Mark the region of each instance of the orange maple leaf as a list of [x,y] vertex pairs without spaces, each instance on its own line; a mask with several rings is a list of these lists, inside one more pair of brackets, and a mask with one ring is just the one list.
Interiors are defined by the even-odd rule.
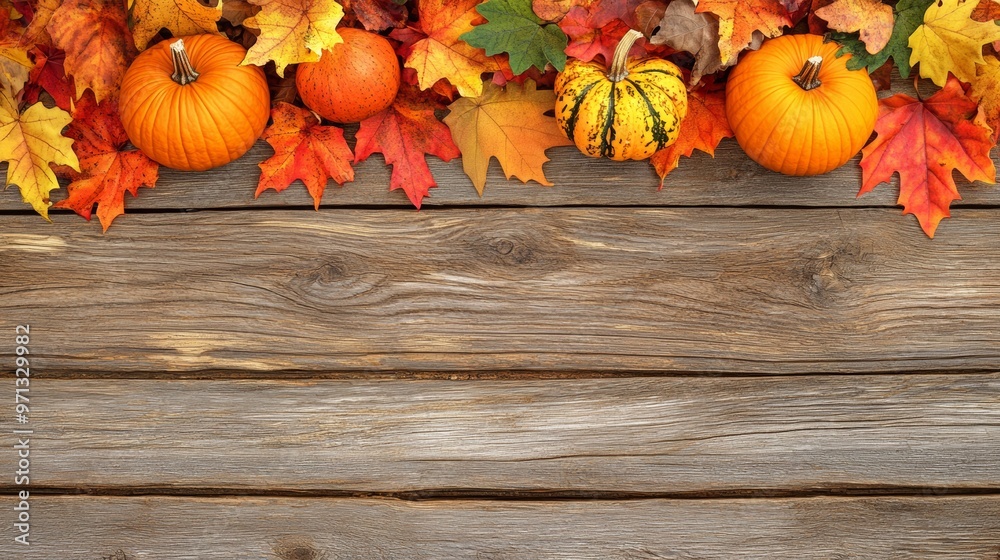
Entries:
[[302,180],[314,201],[314,206],[318,211],[326,184],[331,178],[341,185],[354,179],[354,173],[351,163],[353,155],[344,137],[342,129],[334,126],[322,126],[319,118],[309,110],[296,107],[284,102],[278,102],[272,110],[271,117],[273,122],[261,136],[274,148],[275,154],[259,164],[261,173],[255,198],[269,188],[281,193],[296,179]]
[[62,4],[62,0],[39,0],[31,3],[32,13],[30,21],[25,30],[22,40],[22,45],[45,45],[51,42],[51,38],[47,32],[46,27],[53,14]]
[[67,0],[52,15],[46,28],[56,46],[66,52],[65,72],[74,77],[77,95],[83,95],[85,89],[92,89],[98,102],[106,98],[117,98],[122,78],[131,60],[137,54],[130,30],[127,25],[124,3],[119,0]]
[[723,63],[728,62],[751,43],[754,31],[759,31],[766,37],[774,37],[781,35],[783,27],[792,25],[788,11],[780,0],[701,0],[696,8],[696,13],[711,12],[720,17],[719,31],[720,35],[719,41],[720,59]]
[[[419,20],[419,32],[425,36],[407,48],[405,67],[416,70],[420,88],[424,90],[431,88],[439,79],[446,79],[459,90],[460,95],[472,97],[480,95],[483,90],[482,73],[497,71],[502,67],[496,58],[487,56],[483,50],[472,46],[458,38],[463,34],[472,30],[474,25],[487,21],[475,10],[480,0],[423,0],[418,4]],[[405,30],[394,30],[391,36],[405,42],[414,38],[412,32]]]
[[971,17],[974,20],[980,22],[987,22],[989,21],[1000,20],[1000,0],[981,0],[972,12]]
[[482,195],[491,158],[497,157],[507,178],[515,176],[525,182],[532,179],[547,187],[553,184],[545,178],[542,167],[549,160],[545,153],[548,148],[573,144],[562,132],[554,118],[543,115],[555,106],[555,92],[548,90],[537,90],[534,82],[526,80],[522,87],[510,82],[504,90],[488,83],[483,95],[477,98],[460,98],[448,106],[450,112],[444,119],[462,153],[463,168],[477,190]]
[[429,196],[429,189],[437,186],[423,154],[432,154],[447,162],[460,155],[447,126],[436,119],[435,110],[443,107],[425,99],[413,88],[404,86],[400,90],[393,105],[380,113],[362,121],[356,137],[356,162],[361,162],[374,153],[382,153],[387,164],[392,166],[390,190],[403,189],[412,204],[419,209],[423,198]]
[[860,31],[860,40],[865,43],[868,53],[875,54],[881,51],[888,43],[893,30],[894,19],[892,6],[883,3],[879,0],[837,0],[831,4],[815,10],[815,15],[827,21],[831,29],[844,32]]
[[340,0],[341,5],[348,14],[352,14],[363,26],[366,30],[377,32],[390,27],[400,28],[405,26],[408,16],[408,11],[405,5],[392,0]]
[[983,114],[983,118],[993,130],[991,138],[995,143],[1000,137],[1000,90],[997,86],[1000,82],[1000,59],[994,56],[985,57],[986,64],[977,65],[977,75],[968,93],[971,98],[979,103],[979,107]]
[[723,138],[733,137],[734,134],[729,125],[725,109],[725,88],[712,84],[706,84],[688,93],[688,114],[681,122],[678,139],[673,144],[654,153],[650,161],[660,178],[660,188],[663,189],[663,181],[670,172],[677,167],[681,156],[690,157],[696,149],[713,156],[716,148]]
[[951,76],[943,89],[922,102],[901,93],[880,101],[879,116],[875,129],[878,135],[862,152],[863,178],[859,196],[874,189],[878,184],[889,181],[896,171],[900,177],[900,191],[898,202],[904,206],[904,213],[914,213],[927,236],[933,237],[939,222],[950,215],[950,203],[960,197],[952,174],[956,168],[970,181],[995,182],[995,168],[989,152],[993,146],[989,138],[989,130],[971,122],[977,111],[977,104],[966,96],[958,79]]
[[577,6],[588,8],[599,0],[532,0],[532,8],[534,13],[540,18],[547,21],[556,22],[560,21],[571,9]]
[[58,208],[68,208],[90,221],[93,206],[97,204],[97,215],[104,231],[108,229],[114,219],[124,213],[124,193],[128,192],[137,197],[139,186],[154,187],[158,179],[159,165],[140,151],[134,149],[122,150],[129,141],[119,118],[117,102],[107,99],[97,104],[92,94],[86,94],[78,101],[65,136],[74,140],[73,149],[79,159],[80,171],[63,169],[72,181],[68,186],[68,197],[53,205]]

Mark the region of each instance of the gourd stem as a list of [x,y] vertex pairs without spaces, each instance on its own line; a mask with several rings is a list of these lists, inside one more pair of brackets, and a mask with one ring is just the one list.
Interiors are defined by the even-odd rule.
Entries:
[[614,82],[618,82],[624,79],[628,74],[627,59],[629,51],[637,39],[642,36],[642,33],[633,29],[627,32],[618,43],[614,52],[612,62],[607,75],[608,79]]
[[815,56],[808,59],[798,74],[792,78],[794,82],[806,91],[819,87],[822,84],[818,77],[823,60],[821,56]]
[[179,39],[170,45],[174,69],[171,79],[182,86],[196,81],[200,74],[194,70],[189,59],[187,52],[185,49],[183,39]]

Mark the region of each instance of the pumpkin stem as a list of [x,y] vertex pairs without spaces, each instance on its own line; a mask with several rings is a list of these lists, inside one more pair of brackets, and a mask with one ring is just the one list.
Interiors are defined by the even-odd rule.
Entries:
[[607,74],[608,79],[614,82],[618,82],[624,79],[628,74],[627,59],[629,51],[637,39],[643,36],[641,32],[631,28],[622,38],[617,45],[613,55],[612,63]]
[[181,85],[185,85],[194,82],[201,75],[193,69],[186,50],[185,49],[183,39],[179,39],[171,44],[170,47],[174,68],[174,72],[171,76],[172,80]]
[[803,67],[797,75],[792,78],[795,83],[807,91],[818,87],[822,84],[818,78],[823,59],[821,56],[813,56],[807,60]]

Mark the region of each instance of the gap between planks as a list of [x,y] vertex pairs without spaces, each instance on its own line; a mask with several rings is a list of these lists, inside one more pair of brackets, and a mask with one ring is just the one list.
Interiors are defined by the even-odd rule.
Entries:
[[[240,369],[224,369],[173,373],[160,370],[118,371],[65,371],[57,369],[44,372],[47,378],[63,380],[136,380],[169,381],[177,380],[206,381],[218,380],[249,381],[275,380],[290,381],[354,380],[381,381],[429,380],[436,381],[520,381],[616,379],[678,379],[691,378],[714,379],[748,379],[773,377],[770,373],[762,372],[720,371],[653,371],[607,370],[559,371],[537,370],[375,371],[330,371],[286,370],[252,371]],[[853,377],[888,376],[928,376],[943,375],[940,371],[915,369],[883,370],[872,372],[849,372],[827,371],[815,368],[808,372],[782,373],[782,377],[794,378]],[[971,368],[967,369],[949,369],[946,374],[958,376],[993,375],[997,368]],[[0,379],[11,379],[15,377],[8,372],[1,372]]]
[[[765,490],[749,488],[714,492],[606,492],[581,490],[577,491],[537,491],[523,492],[507,490],[477,489],[429,489],[404,492],[358,492],[327,490],[309,490],[270,488],[224,488],[127,487],[113,486],[89,487],[58,487],[32,486],[30,495],[60,497],[79,496],[108,497],[162,497],[222,499],[244,497],[258,498],[345,499],[381,499],[408,502],[441,502],[483,500],[507,502],[529,501],[533,502],[677,500],[768,500],[814,498],[851,498],[962,497],[1000,497],[1000,486],[992,488],[887,487],[834,487],[812,490]],[[0,495],[14,496],[26,488],[10,485],[0,485]]]
[[768,500],[687,500],[524,502],[477,501],[413,502],[379,499],[356,500],[271,498],[67,497],[38,496],[31,502],[31,546],[19,548],[10,538],[0,543],[0,551],[32,560],[63,558],[130,560],[160,558],[209,560],[222,559],[330,560],[344,558],[430,560],[461,558],[516,560],[551,558],[582,560],[639,560],[687,558],[752,559],[795,558],[804,560],[837,558],[952,559],[994,560],[1000,553],[1000,497],[808,498]]

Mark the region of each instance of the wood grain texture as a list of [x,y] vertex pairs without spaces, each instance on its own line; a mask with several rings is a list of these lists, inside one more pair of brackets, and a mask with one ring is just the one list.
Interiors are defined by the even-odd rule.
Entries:
[[628,209],[458,209],[415,213],[356,209],[326,213],[275,211],[138,215],[102,236],[98,228],[61,233],[68,216],[57,218],[52,234],[40,233],[36,216],[11,216],[0,234],[0,313],[11,324],[31,322],[34,366],[49,375],[216,371],[276,372],[516,370],[783,373],[988,370],[1000,368],[1000,210],[966,210],[929,241],[912,220],[894,210]]
[[[402,380],[388,381],[342,380],[33,380],[31,487],[63,490],[233,493],[252,492],[393,493],[492,495],[526,491],[578,497],[581,493],[721,496],[828,492],[962,492],[1000,489],[1000,375],[806,376],[747,378],[649,378],[485,381]],[[0,453],[0,471],[15,472],[16,453]],[[18,428],[6,418],[1,429]]]
[[[658,178],[647,162],[619,162],[587,158],[572,147],[555,148],[547,152],[552,161],[544,165],[545,172],[554,187],[505,179],[497,161],[492,162],[484,197],[479,197],[458,160],[446,163],[429,156],[430,168],[440,187],[431,190],[431,197],[424,200],[424,206],[648,206],[652,207],[709,206],[897,207],[898,180],[857,199],[862,176],[857,157],[831,173],[811,178],[789,177],[770,172],[749,159],[731,138],[721,144],[715,159],[699,151],[671,174],[660,191]],[[194,173],[163,169],[156,189],[141,188],[139,197],[126,196],[126,214],[129,210],[294,207],[312,208],[313,202],[299,180],[283,193],[269,191],[253,199],[260,173],[257,164],[274,153],[266,143],[260,142],[239,160],[213,171]],[[355,181],[342,187],[330,181],[323,197],[324,208],[355,205],[412,208],[402,191],[388,192],[389,172],[380,153],[357,166]],[[1000,205],[1000,189],[980,183],[970,184],[958,178],[962,199],[952,206]],[[14,188],[0,193],[0,211],[30,211]],[[53,192],[54,201],[65,197],[65,188]],[[1000,167],[1000,152],[993,157]]]
[[4,538],[0,551],[26,559],[111,560],[169,559],[198,560],[470,559],[511,560],[561,558],[578,560],[721,559],[808,559],[859,558],[995,560],[1000,550],[1000,497],[837,498],[768,500],[679,500],[524,502],[453,501],[405,502],[386,500],[275,498],[59,497],[37,496],[32,503],[31,550]]

